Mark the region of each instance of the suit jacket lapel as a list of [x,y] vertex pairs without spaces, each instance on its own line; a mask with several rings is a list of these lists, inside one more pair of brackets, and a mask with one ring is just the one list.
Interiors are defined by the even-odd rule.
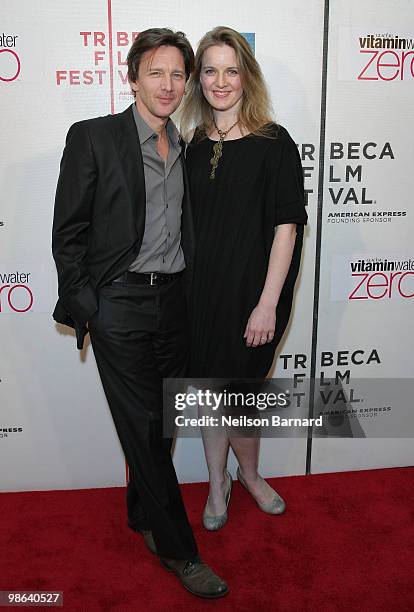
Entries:
[[113,129],[113,136],[128,190],[133,208],[136,214],[135,218],[138,234],[142,237],[145,224],[145,205],[146,199],[144,170],[141,150],[137,131],[132,111],[132,105],[123,112],[118,115],[118,120]]

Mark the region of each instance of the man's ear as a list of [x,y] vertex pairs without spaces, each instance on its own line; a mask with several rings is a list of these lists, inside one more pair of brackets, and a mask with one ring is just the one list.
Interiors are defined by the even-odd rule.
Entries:
[[134,90],[135,94],[139,89],[139,82],[137,77],[137,80],[135,82],[131,82],[130,80],[130,86],[133,92]]

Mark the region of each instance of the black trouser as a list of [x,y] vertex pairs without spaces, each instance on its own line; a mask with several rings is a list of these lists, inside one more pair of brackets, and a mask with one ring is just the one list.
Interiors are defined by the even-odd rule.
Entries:
[[151,529],[159,556],[178,559],[191,559],[197,555],[197,548],[183,503],[171,455],[172,440],[162,437],[162,378],[185,377],[188,355],[187,311],[182,278],[177,278],[169,282],[156,286],[114,282],[99,289],[99,309],[89,322],[91,341],[103,386],[117,431],[130,471],[130,481],[127,491],[128,522],[136,529]]

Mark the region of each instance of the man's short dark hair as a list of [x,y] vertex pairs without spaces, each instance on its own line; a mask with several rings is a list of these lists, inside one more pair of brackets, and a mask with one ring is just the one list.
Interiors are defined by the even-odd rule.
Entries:
[[144,53],[151,50],[155,50],[163,45],[176,47],[181,53],[183,57],[185,66],[186,78],[187,80],[194,68],[194,53],[190,43],[183,32],[178,31],[176,32],[167,28],[151,28],[139,33],[128,53],[127,59],[128,71],[128,78],[130,82],[136,82],[138,75],[140,62]]

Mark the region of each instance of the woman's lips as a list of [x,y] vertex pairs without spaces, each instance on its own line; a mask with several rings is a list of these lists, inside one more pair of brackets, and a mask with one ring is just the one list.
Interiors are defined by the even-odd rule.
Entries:
[[216,97],[220,98],[224,98],[228,96],[231,92],[229,91],[214,91],[213,89],[213,95]]

